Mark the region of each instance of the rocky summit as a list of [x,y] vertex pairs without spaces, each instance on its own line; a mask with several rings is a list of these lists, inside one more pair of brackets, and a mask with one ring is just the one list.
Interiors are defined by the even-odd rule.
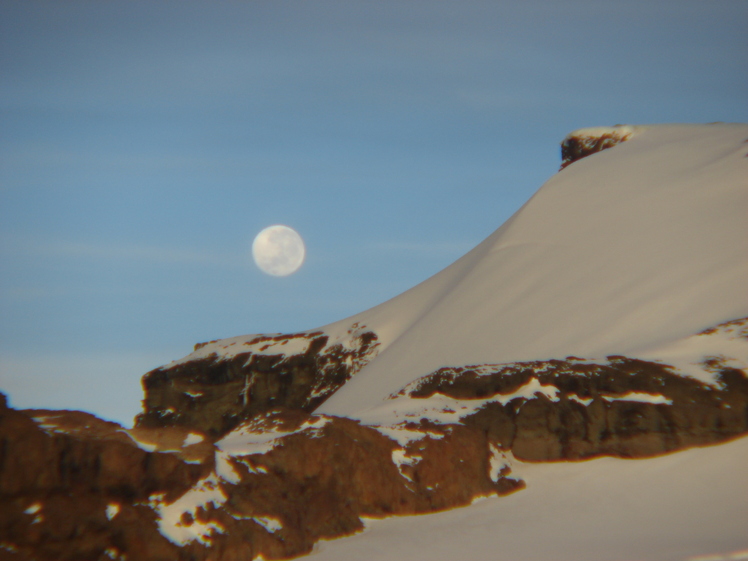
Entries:
[[606,127],[576,131],[563,142],[563,168],[506,225],[455,264],[390,302],[319,329],[293,334],[248,335],[196,345],[193,353],[143,376],[144,408],[130,429],[83,412],[12,409],[0,398],[0,558],[12,560],[198,560],[229,561],[290,558],[310,553],[318,542],[361,532],[367,519],[428,513],[470,505],[481,497],[518,493],[531,484],[516,472],[518,464],[577,461],[602,456],[647,459],[697,446],[720,444],[748,434],[748,270],[735,255],[745,255],[747,241],[739,236],[746,205],[746,125]]

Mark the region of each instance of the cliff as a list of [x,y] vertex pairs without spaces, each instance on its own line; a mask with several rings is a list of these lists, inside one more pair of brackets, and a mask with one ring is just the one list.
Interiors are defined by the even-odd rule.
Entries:
[[376,354],[378,345],[376,334],[355,323],[336,337],[319,331],[291,334],[263,335],[210,342],[196,345],[195,352],[185,360],[177,361],[147,373],[142,380],[145,394],[143,413],[137,417],[137,426],[152,427],[178,425],[197,428],[215,435],[224,434],[241,422],[277,407],[283,407],[312,412]]

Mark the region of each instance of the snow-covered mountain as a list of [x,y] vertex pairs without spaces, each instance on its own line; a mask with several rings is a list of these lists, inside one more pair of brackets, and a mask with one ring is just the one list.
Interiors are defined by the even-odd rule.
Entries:
[[[745,124],[602,127],[574,132],[564,142],[588,143],[589,152],[625,141],[613,151],[603,151],[556,174],[503,226],[460,260],[404,294],[355,316],[309,332],[290,335],[237,337],[205,344],[194,353],[152,373],[145,381],[155,398],[160,381],[180,379],[185,386],[190,378],[180,374],[180,369],[207,360],[211,365],[229,363],[246,373],[235,377],[244,392],[260,393],[267,376],[253,376],[273,369],[288,372],[288,362],[313,355],[319,363],[312,387],[292,404],[313,411],[362,419],[409,383],[442,367],[538,361],[576,356],[602,364],[610,354],[664,361],[679,372],[706,382],[713,380],[713,368],[701,364],[706,355],[720,355],[734,367],[745,368],[745,339],[724,329],[707,337],[696,335],[719,324],[748,316],[748,245]],[[199,405],[186,387],[182,387],[189,400],[152,401],[153,416],[171,418]],[[289,398],[266,391],[265,403],[277,403]],[[209,379],[233,376],[213,370],[205,374]],[[215,396],[205,400],[215,406]],[[229,399],[236,401],[233,387]]]
[[511,219],[468,254],[427,281],[387,303],[352,318],[358,324],[368,326],[377,336],[381,346],[376,358],[320,408],[322,412],[355,416],[376,405],[406,384],[441,367],[540,360],[573,356],[599,360],[611,355],[658,358],[658,350],[722,322],[748,316],[748,193],[747,128],[741,125],[632,127],[630,139],[614,148],[576,162],[550,179]]
[[[88,510],[59,498],[72,495],[66,478],[23,479],[0,471],[0,489],[13,499],[10,520],[21,520],[0,538],[7,552],[47,559],[74,551],[81,558],[268,559],[309,553],[315,546],[321,558],[448,559],[458,551],[443,544],[461,535],[472,536],[459,553],[470,558],[507,547],[505,559],[624,559],[627,554],[652,559],[684,559],[704,554],[737,555],[748,543],[739,529],[748,527],[748,488],[731,462],[745,462],[746,439],[665,457],[654,457],[695,446],[722,443],[748,433],[748,124],[608,126],[576,131],[564,140],[564,166],[508,222],[454,264],[391,301],[338,322],[302,333],[241,336],[197,345],[194,352],[144,376],[144,411],[131,431],[78,414],[43,411],[7,412],[17,431],[44,448],[45,465],[62,465],[70,439],[88,441],[79,463],[101,467],[103,453],[121,458],[129,445],[139,462],[133,473],[92,467],[76,489]],[[695,516],[679,515],[680,534],[667,533],[668,520],[637,526],[625,497],[645,493],[665,516],[679,508],[676,483],[680,477],[700,506],[723,520],[707,539]],[[66,507],[87,521],[107,519],[97,541],[72,547],[62,538],[44,550],[37,542],[45,521],[58,520]],[[595,505],[578,498],[593,491],[622,529],[583,545],[568,536],[595,523]],[[578,521],[553,537],[566,536],[564,555],[523,543],[561,517]],[[344,542],[314,543],[362,530],[367,519],[451,509],[466,508],[392,525],[377,521],[368,532]],[[440,534],[413,550],[396,527]],[[702,478],[719,461],[721,490],[728,483],[733,492],[712,493]],[[120,538],[127,520],[142,517],[137,543]],[[494,519],[508,525],[514,514],[525,518],[522,532],[502,533]],[[562,511],[561,492],[571,512],[534,516],[546,501]],[[615,542],[626,531],[633,541],[646,541],[649,553]],[[560,464],[532,463],[601,457],[611,458]],[[683,538],[685,546],[666,551],[667,540]],[[558,477],[573,488],[565,491],[553,482]],[[617,458],[651,458],[634,464]],[[480,497],[501,496],[467,507]],[[643,535],[654,527],[660,538]],[[639,472],[641,488],[632,483]]]

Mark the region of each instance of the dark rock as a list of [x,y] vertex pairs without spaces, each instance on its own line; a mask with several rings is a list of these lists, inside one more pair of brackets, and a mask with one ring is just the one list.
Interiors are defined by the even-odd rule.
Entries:
[[[460,399],[477,399],[511,394],[534,377],[541,385],[557,389],[557,400],[538,393],[531,399],[517,398],[503,405],[496,401],[488,403],[475,413],[463,419],[463,423],[483,429],[490,439],[524,460],[541,461],[584,458],[601,455],[624,457],[646,457],[692,446],[721,442],[748,432],[748,379],[742,371],[728,368],[719,371],[719,384],[715,386],[675,374],[668,365],[623,357],[608,357],[608,364],[592,364],[571,360],[555,360],[494,366],[493,372],[485,373],[489,366],[442,369],[409,385],[400,394],[423,399],[437,393]],[[624,399],[630,393],[659,397],[660,403]]]
[[[511,493],[524,485],[505,470],[494,480],[490,479],[489,445],[483,432],[464,425],[412,424],[412,431],[429,431],[425,437],[411,441],[404,449],[376,429],[345,418],[311,416],[299,410],[277,409],[256,417],[251,428],[272,427],[281,435],[278,445],[265,453],[231,457],[228,461],[239,478],[233,483],[223,480],[218,484],[226,498],[225,504],[200,506],[194,513],[183,512],[181,524],[211,523],[222,529],[203,542],[192,541],[179,546],[160,533],[152,500],[168,505],[204,479],[215,463],[185,464],[177,455],[141,451],[119,426],[80,412],[30,411],[21,412],[3,408],[0,429],[5,454],[0,469],[0,540],[9,555],[40,560],[125,558],[145,561],[211,559],[218,561],[252,559],[260,554],[269,559],[307,554],[319,539],[343,536],[362,530],[361,518],[430,512],[467,504],[478,495]],[[398,449],[412,461],[398,469],[392,454]],[[271,532],[258,520],[275,520],[279,526]],[[116,504],[115,516],[106,514]]]
[[630,138],[631,134],[629,127],[624,127],[617,125],[614,127],[603,127],[597,130],[593,129],[594,133],[589,129],[583,129],[569,135],[562,141],[561,148],[561,154],[562,164],[560,169],[563,169],[572,163],[603,150],[609,149]]
[[[136,425],[148,427],[179,426],[189,427],[218,436],[226,433],[243,421],[279,407],[312,412],[340,387],[375,354],[378,344],[376,335],[371,331],[353,332],[348,345],[328,344],[328,337],[320,332],[280,336],[258,336],[247,346],[259,349],[264,341],[308,339],[308,348],[301,354],[279,354],[241,353],[225,358],[215,354],[208,357],[179,364],[170,368],[160,368],[147,373],[142,380],[145,393],[143,413],[138,416]],[[196,350],[206,345],[196,345]]]
[[[176,498],[192,486],[206,467],[186,464],[172,454],[150,453],[139,449],[119,426],[80,412],[20,411],[9,409],[4,400],[0,405],[0,541],[3,545],[3,555],[40,560],[103,559],[106,551],[127,555],[128,559],[164,560],[181,558],[177,549],[159,533],[152,510],[139,504],[153,493],[163,493]],[[48,434],[32,418],[47,415],[65,419]],[[110,504],[119,506],[119,513],[110,521],[105,511]],[[62,432],[60,425],[71,425],[70,433]]]

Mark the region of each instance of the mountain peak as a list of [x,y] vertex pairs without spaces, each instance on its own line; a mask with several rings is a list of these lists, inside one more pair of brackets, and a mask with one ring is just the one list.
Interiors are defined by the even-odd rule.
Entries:
[[574,131],[565,137],[561,144],[561,156],[562,160],[561,169],[563,169],[572,163],[593,154],[612,147],[631,138],[635,134],[643,128],[627,125],[616,125],[607,127],[594,127],[579,129]]

